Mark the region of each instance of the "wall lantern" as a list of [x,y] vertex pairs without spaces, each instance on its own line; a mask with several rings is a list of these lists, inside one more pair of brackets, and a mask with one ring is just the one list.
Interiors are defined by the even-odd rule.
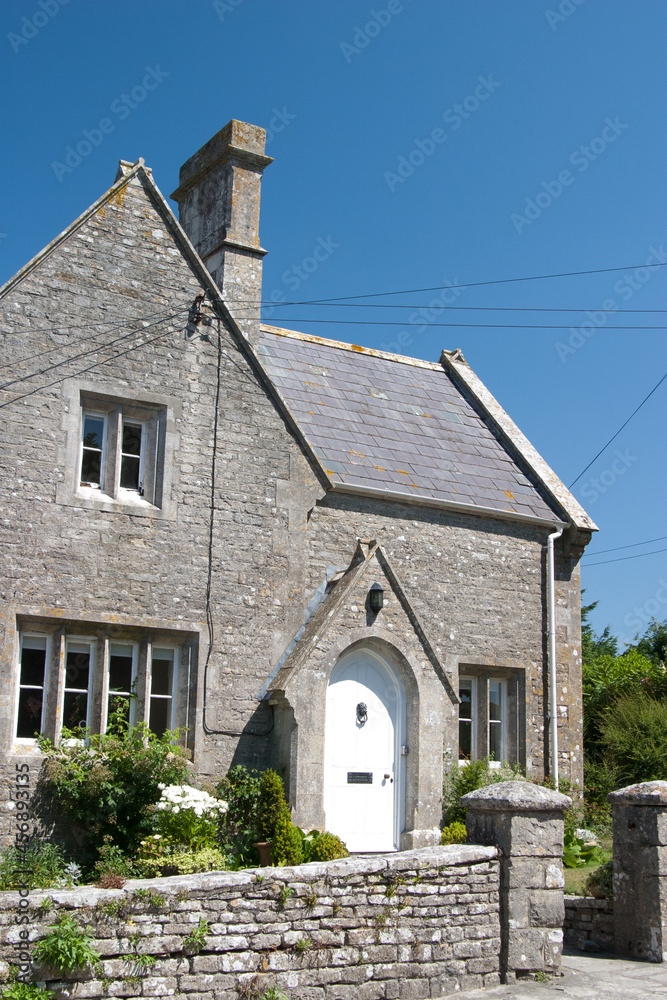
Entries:
[[379,584],[375,583],[372,586],[369,592],[369,602],[371,611],[376,614],[384,607],[384,592],[382,588]]

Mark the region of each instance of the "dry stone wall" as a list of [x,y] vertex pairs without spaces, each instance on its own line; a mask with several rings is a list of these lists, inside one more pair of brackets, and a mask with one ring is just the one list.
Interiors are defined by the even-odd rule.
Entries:
[[565,896],[564,943],[585,952],[614,951],[614,900],[577,896]]
[[[100,969],[62,980],[46,967],[37,967],[35,977],[61,993],[79,998],[150,996],[226,1000],[259,996],[272,985],[301,1000],[415,1000],[499,984],[499,857],[496,848],[464,845],[425,849],[388,856],[309,864],[295,868],[266,869],[128,882],[122,890],[87,888],[49,893],[53,903],[48,913],[38,910],[47,893],[31,893],[28,928],[15,924],[19,908],[18,893],[0,893],[0,956],[5,964],[15,963],[22,930],[27,929],[30,949],[61,912],[71,913],[90,933],[101,956]],[[206,921],[201,951],[190,935]]]

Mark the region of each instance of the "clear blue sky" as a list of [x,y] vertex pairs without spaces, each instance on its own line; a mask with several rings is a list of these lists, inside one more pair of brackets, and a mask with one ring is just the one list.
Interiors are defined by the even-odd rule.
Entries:
[[[486,311],[447,311],[441,298],[423,320],[410,309],[277,306],[266,318],[304,331],[435,360],[443,348],[457,347],[566,484],[571,483],[667,370],[664,333],[634,329],[612,332],[611,326],[663,326],[667,314],[612,311],[666,309],[667,267],[635,271],[636,264],[667,262],[665,76],[666,3],[662,0],[219,0],[5,0],[0,9],[3,146],[0,222],[1,279],[7,279],[112,184],[118,159],[145,158],[165,196],[177,186],[178,167],[232,117],[274,128],[266,151],[276,159],[264,175],[261,229],[266,256],[264,298],[308,300],[614,267],[620,272],[469,288],[446,296],[448,305],[496,307]],[[665,420],[667,380],[572,490],[600,527],[583,565],[666,548],[666,540],[595,556],[597,552],[665,536]],[[630,641],[645,617],[667,618],[667,554],[657,553],[582,570],[587,599],[601,602],[593,621]],[[69,171],[66,150],[84,140],[85,129],[100,141]],[[440,291],[359,301],[428,306]],[[329,254],[310,274],[301,266],[321,240]],[[574,309],[572,313],[499,311],[499,307]],[[518,329],[518,324],[565,324],[566,329]],[[509,324],[507,329],[470,328],[465,323]]]

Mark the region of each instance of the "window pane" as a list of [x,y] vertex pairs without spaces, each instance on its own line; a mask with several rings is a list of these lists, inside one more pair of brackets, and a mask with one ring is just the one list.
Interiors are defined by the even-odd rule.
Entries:
[[172,696],[173,680],[174,651],[166,649],[156,649],[153,650],[151,671],[152,675],[151,686],[151,695]]
[[171,698],[151,698],[150,705],[149,727],[151,731],[158,735],[162,735],[170,728],[171,718],[171,706],[172,702]]
[[489,684],[489,720],[500,722],[502,717],[501,683],[491,681]]
[[471,760],[472,738],[472,722],[460,719],[459,724],[459,759],[466,760]]
[[459,713],[459,719],[466,719],[470,720],[472,717],[472,689],[470,684],[461,684],[459,687],[459,696],[460,700]]
[[69,729],[85,728],[87,715],[87,693],[66,692],[64,697],[63,726]]
[[131,693],[133,661],[133,647],[129,645],[122,645],[112,644],[110,648],[109,669],[109,691],[114,692],[123,692],[127,694]]
[[101,450],[103,446],[104,432],[104,418],[86,415],[84,418],[83,431],[83,442],[84,448],[92,448]]
[[502,724],[498,723],[492,723],[489,728],[489,751],[495,761],[501,761],[503,758],[502,735]]
[[41,732],[43,690],[27,688],[20,690],[17,732],[17,738],[34,738]]
[[139,456],[141,452],[142,426],[139,424],[135,424],[124,422],[122,433],[122,446],[121,450],[123,454],[129,454]]
[[127,489],[139,490],[139,485],[140,459],[136,457],[122,455],[121,464],[120,486]]
[[89,483],[99,485],[101,484],[101,452],[95,451],[90,451],[84,448],[82,457],[81,476],[81,482],[85,484]]
[[27,685],[43,687],[44,683],[46,652],[46,639],[42,640],[36,640],[42,643],[41,648],[28,648],[26,641],[23,642],[21,658],[20,685]]
[[89,683],[90,659],[90,645],[78,643],[68,643],[67,648],[65,683],[65,690],[71,689],[88,692]]

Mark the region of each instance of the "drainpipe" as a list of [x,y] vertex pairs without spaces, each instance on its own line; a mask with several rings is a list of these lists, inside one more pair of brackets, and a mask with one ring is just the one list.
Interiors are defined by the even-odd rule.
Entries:
[[552,773],[557,791],[559,787],[557,714],[557,678],[556,645],[555,596],[555,574],[554,543],[562,534],[565,526],[561,525],[558,529],[547,537],[547,595],[548,635],[550,679],[550,711],[552,762]]

